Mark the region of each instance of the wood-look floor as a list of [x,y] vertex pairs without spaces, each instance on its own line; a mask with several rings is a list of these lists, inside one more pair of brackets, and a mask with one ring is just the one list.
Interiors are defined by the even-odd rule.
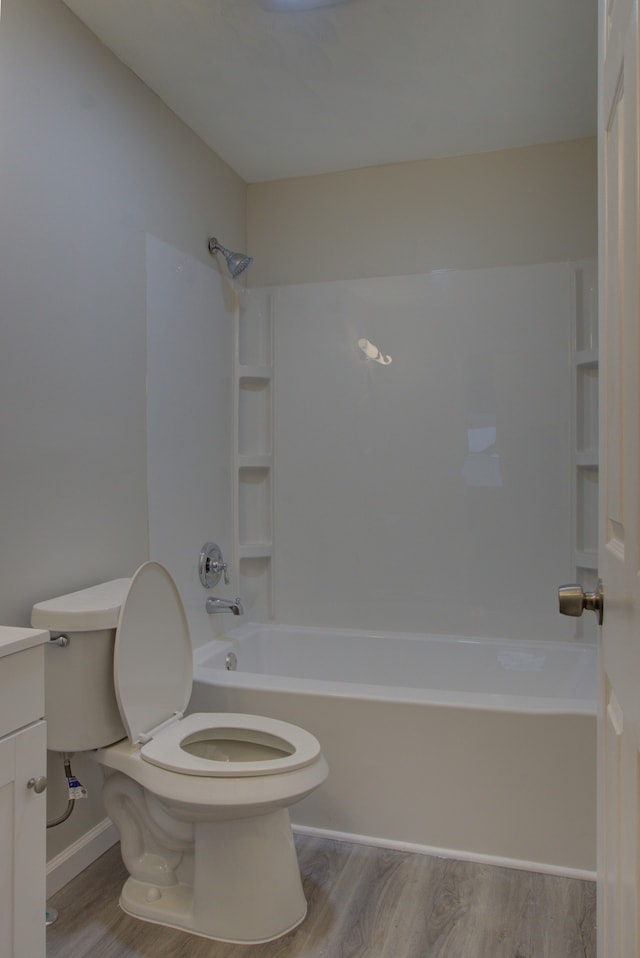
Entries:
[[595,958],[595,887],[593,883],[298,835],[296,843],[309,908],[307,918],[297,929],[277,941],[262,945],[242,946],[216,942],[133,919],[122,912],[117,905],[120,888],[126,877],[117,845],[51,899],[50,904],[60,909],[60,919],[47,931],[47,958],[289,958],[556,958]]

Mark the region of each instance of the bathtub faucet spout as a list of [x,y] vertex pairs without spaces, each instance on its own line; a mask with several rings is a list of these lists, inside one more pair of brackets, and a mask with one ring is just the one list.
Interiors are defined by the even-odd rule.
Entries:
[[242,602],[240,596],[233,600],[229,600],[221,598],[209,597],[206,601],[206,610],[209,614],[229,612],[236,616],[244,613]]

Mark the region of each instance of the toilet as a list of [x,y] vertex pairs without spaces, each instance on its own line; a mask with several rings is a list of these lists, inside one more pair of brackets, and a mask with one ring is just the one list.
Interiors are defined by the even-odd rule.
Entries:
[[122,857],[129,876],[121,892],[120,907],[135,917],[210,938],[237,943],[260,943],[283,935],[304,920],[307,911],[287,808],[312,792],[326,779],[328,769],[316,737],[294,725],[265,717],[233,713],[198,713],[185,716],[192,685],[192,651],[187,620],[177,588],[167,569],[155,562],[146,562],[131,579],[120,579],[34,605],[31,625],[51,631],[46,663],[45,689],[48,749],[66,752],[88,751],[105,770],[104,807],[120,833]]

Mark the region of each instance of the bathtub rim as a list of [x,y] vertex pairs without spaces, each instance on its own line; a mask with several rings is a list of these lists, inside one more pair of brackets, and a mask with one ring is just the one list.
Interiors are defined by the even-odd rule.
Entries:
[[[320,679],[302,678],[209,667],[206,663],[214,651],[218,656],[237,649],[236,644],[255,632],[280,632],[324,635],[327,631],[342,637],[400,638],[419,641],[426,636],[418,633],[393,633],[368,630],[326,629],[315,627],[303,627],[270,623],[243,623],[222,637],[212,639],[194,650],[194,680],[213,686],[237,687],[252,690],[266,690],[297,694],[323,695],[329,698],[347,698],[381,702],[432,705],[451,708],[532,714],[597,716],[597,695],[592,698],[539,697],[507,694],[433,689],[419,689],[406,686],[388,686]],[[521,642],[523,648],[544,650],[555,649],[588,654],[597,662],[597,647],[590,643],[547,640],[515,640],[460,636],[428,635],[429,641],[486,644],[511,649]]]

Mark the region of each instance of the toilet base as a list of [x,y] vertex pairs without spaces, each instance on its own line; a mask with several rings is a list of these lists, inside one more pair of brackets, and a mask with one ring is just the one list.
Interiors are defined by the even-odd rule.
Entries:
[[151,923],[158,924],[214,940],[236,944],[259,944],[278,939],[296,928],[305,919],[307,911],[306,903],[302,915],[289,927],[285,927],[277,933],[265,938],[231,938],[204,932],[187,921],[186,916],[191,898],[191,889],[187,886],[175,886],[163,889],[163,905],[161,914],[155,914],[151,903],[145,899],[150,886],[129,878],[123,887],[119,903],[122,910],[133,917]]
[[159,885],[129,877],[121,892],[120,905],[125,912],[143,920],[179,929],[212,939],[241,944],[261,943],[280,937],[293,929],[304,920],[307,910],[287,808],[281,808],[259,817],[230,821],[195,824],[193,885],[183,884]]

